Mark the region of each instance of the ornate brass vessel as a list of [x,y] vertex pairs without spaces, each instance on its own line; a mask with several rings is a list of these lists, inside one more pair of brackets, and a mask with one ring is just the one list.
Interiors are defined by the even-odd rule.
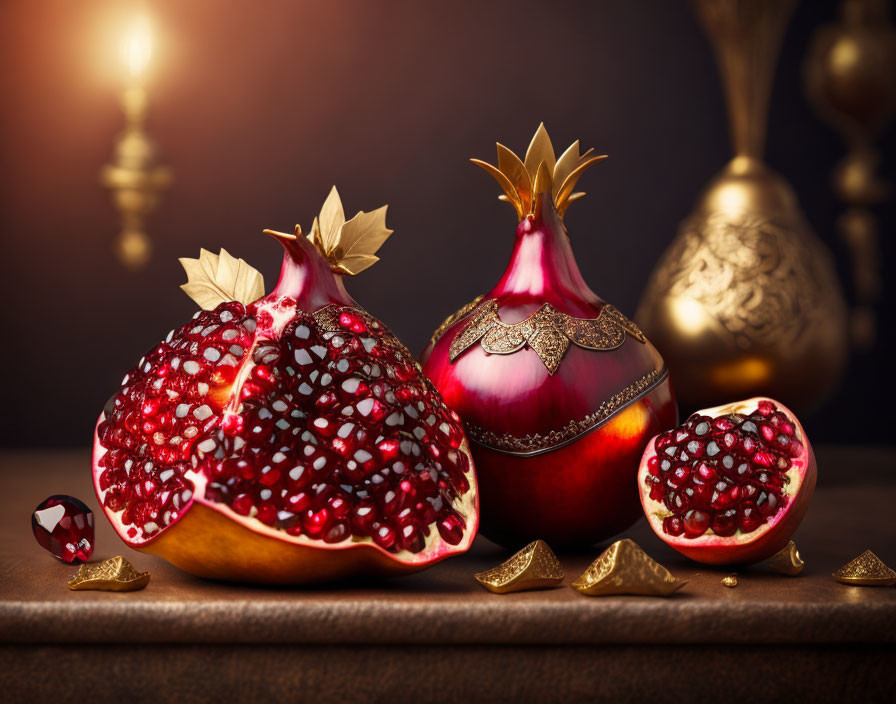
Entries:
[[693,7],[713,43],[726,94],[734,157],[708,185],[653,273],[635,319],[665,358],[678,395],[685,409],[705,406],[753,395],[771,395],[800,410],[813,406],[838,382],[846,359],[846,322],[845,307],[830,256],[810,228],[788,183],[762,162],[769,97],[778,49],[796,0],[697,0]]
[[855,304],[850,316],[852,339],[857,348],[868,349],[873,344],[876,334],[876,306],[882,289],[878,224],[871,207],[889,198],[893,189],[879,178],[877,170],[881,158],[873,143],[891,121],[896,110],[896,29],[890,20],[886,0],[843,0],[840,22],[821,27],[816,32],[807,58],[805,78],[808,95],[820,116],[840,133],[847,147],[847,154],[833,172],[833,190],[848,208],[838,221],[840,233],[851,254]]

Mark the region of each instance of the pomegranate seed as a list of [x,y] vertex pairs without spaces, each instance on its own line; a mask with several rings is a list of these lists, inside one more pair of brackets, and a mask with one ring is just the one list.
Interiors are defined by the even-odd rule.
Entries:
[[698,537],[704,534],[710,526],[711,518],[709,514],[698,509],[691,509],[685,514],[683,523],[686,536],[692,538]]
[[93,551],[94,541],[94,532],[93,513],[83,502],[71,496],[65,495],[52,495],[38,505],[32,514],[32,529],[37,542],[59,560],[68,563],[88,562]]
[[708,531],[721,536],[731,536],[738,530],[750,533],[778,512],[787,499],[783,488],[790,480],[791,458],[802,454],[803,446],[793,435],[795,426],[772,404],[764,401],[762,407],[749,416],[734,414],[712,418],[694,414],[681,428],[662,434],[656,443],[657,454],[648,459],[649,498],[663,502],[672,515],[664,519],[664,530],[670,535],[683,535],[687,538],[699,537]]
[[459,544],[463,537],[465,526],[460,517],[456,513],[451,513],[438,523],[438,529],[440,534],[445,541],[453,545]]
[[295,535],[336,543],[354,537],[371,540],[389,551],[422,549],[434,529],[447,544],[461,543],[467,522],[451,507],[469,489],[467,456],[458,450],[465,441],[461,421],[422,379],[415,363],[397,350],[384,328],[358,309],[339,309],[337,330],[325,329],[290,299],[262,300],[248,308],[233,302],[200,313],[158,345],[127,375],[96,435],[108,452],[97,461],[97,484],[103,489],[106,507],[121,513],[122,533],[138,542],[175,521],[192,497],[189,472],[206,475],[206,499],[228,506],[237,514]]
[[684,526],[680,517],[674,516],[669,516],[664,519],[663,524],[663,528],[666,533],[673,536],[680,536],[684,531]]

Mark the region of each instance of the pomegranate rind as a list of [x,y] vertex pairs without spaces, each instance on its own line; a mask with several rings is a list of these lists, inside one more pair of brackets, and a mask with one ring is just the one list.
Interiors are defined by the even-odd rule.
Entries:
[[158,555],[190,574],[207,578],[268,584],[297,585],[336,580],[355,575],[372,576],[408,573],[423,569],[453,555],[462,554],[469,549],[478,531],[479,518],[478,487],[467,440],[458,449],[468,457],[470,469],[464,474],[471,487],[461,498],[465,527],[463,538],[456,546],[441,539],[436,529],[431,530],[424,549],[416,553],[404,550],[394,553],[387,551],[369,539],[348,538],[338,543],[325,543],[303,535],[295,536],[273,529],[254,518],[237,514],[224,504],[205,499],[206,479],[199,473],[189,476],[194,486],[193,495],[177,521],[155,536],[136,543],[129,540],[119,512],[112,511],[105,505],[99,480],[102,470],[98,460],[107,452],[100,442],[97,430],[105,418],[104,412],[98,419],[94,436],[93,469],[94,490],[106,516],[121,539],[132,549]]
[[664,383],[634,403],[624,408],[602,425],[570,443],[550,452],[526,457],[513,456],[479,445],[475,447],[480,494],[491,508],[482,517],[484,534],[499,544],[515,547],[541,538],[554,547],[586,547],[605,537],[616,535],[630,527],[641,516],[637,493],[632,488],[643,446],[649,437],[675,425],[675,408],[668,383]]
[[796,438],[802,443],[803,452],[791,460],[791,467],[786,474],[791,478],[785,493],[791,500],[757,529],[747,534],[737,531],[734,535],[726,537],[716,535],[710,530],[696,538],[668,535],[663,528],[663,519],[671,514],[662,502],[650,498],[647,486],[648,460],[657,454],[655,444],[660,435],[652,437],[642,456],[637,479],[642,508],[652,529],[660,539],[688,558],[703,564],[725,565],[730,564],[751,564],[768,559],[786,546],[808,510],[816,484],[817,468],[815,456],[804,430],[795,414],[780,402],[766,397],[756,397],[746,400],[697,411],[699,415],[714,417],[735,413],[750,414],[758,408],[760,402],[769,401],[788,417],[794,426]]

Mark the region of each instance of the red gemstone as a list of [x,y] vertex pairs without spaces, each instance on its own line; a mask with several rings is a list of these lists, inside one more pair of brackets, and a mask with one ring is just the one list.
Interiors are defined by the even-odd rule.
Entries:
[[94,543],[94,524],[92,511],[80,500],[68,495],[53,495],[41,503],[32,514],[32,528],[38,543],[56,557],[66,563],[75,563],[88,561],[93,551]]

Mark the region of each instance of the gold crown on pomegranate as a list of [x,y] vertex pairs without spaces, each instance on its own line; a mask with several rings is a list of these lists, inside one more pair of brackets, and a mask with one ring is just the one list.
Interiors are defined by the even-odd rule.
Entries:
[[606,159],[608,155],[592,155],[593,148],[581,154],[578,140],[568,147],[559,158],[555,158],[555,151],[543,123],[541,122],[529,146],[524,160],[502,144],[497,142],[497,166],[474,158],[470,160],[495,178],[504,192],[498,199],[511,203],[520,219],[535,212],[536,196],[543,193],[550,195],[558,213],[563,216],[569,204],[586,194],[573,191],[579,179],[586,170],[598,162]]

